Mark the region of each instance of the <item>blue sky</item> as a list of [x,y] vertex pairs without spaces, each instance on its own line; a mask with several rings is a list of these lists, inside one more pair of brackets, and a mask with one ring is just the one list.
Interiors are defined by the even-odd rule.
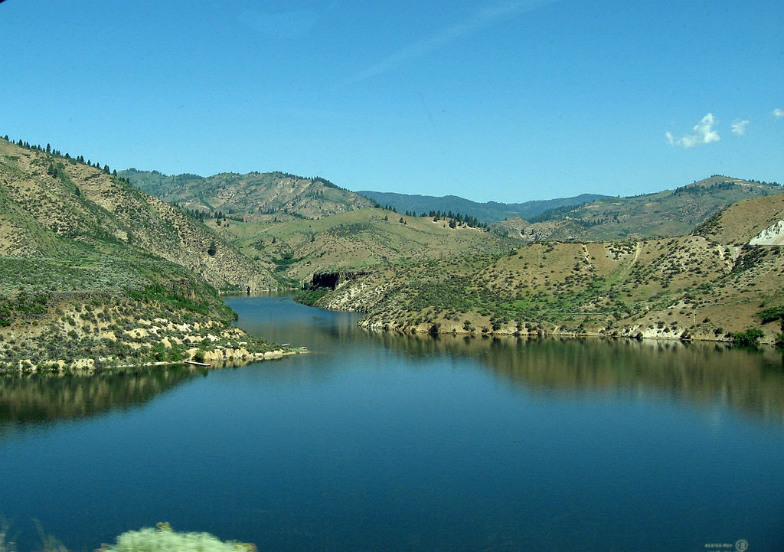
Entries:
[[0,6],[0,134],[54,147],[117,168],[155,169],[168,174],[266,171],[279,170],[306,176],[322,176],[345,188],[437,195],[455,194],[475,200],[517,202],[592,193],[631,195],[676,187],[716,174],[784,183],[784,5],[781,1],[543,0],[366,2],[352,1],[6,0]]

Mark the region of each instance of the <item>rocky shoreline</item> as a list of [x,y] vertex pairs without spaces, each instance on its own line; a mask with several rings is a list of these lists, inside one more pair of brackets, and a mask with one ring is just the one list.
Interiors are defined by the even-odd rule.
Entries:
[[99,373],[125,371],[130,371],[143,368],[177,366],[195,363],[194,358],[203,359],[194,365],[208,369],[218,369],[248,365],[257,362],[282,359],[290,356],[309,353],[306,347],[293,348],[281,348],[268,351],[250,351],[244,348],[224,348],[220,347],[213,350],[189,349],[190,359],[182,360],[148,361],[123,364],[105,364],[106,359],[84,358],[75,359],[69,362],[62,360],[45,362],[41,365],[34,363],[28,359],[19,360],[14,363],[7,363],[0,367],[0,374],[25,374],[48,373],[59,375],[93,375]]
[[[622,321],[615,322],[609,329],[606,324],[581,324],[577,328],[543,321],[537,322],[530,321],[522,324],[509,323],[494,327],[490,318],[474,314],[466,316],[466,321],[441,320],[437,322],[423,322],[417,323],[395,320],[375,312],[358,322],[360,327],[373,331],[402,334],[441,335],[525,337],[530,338],[552,337],[559,338],[598,338],[666,341],[720,343],[731,344],[735,342],[735,333],[721,330],[717,332],[715,327],[706,325],[700,328],[673,325],[670,327],[645,321],[635,320],[629,323]],[[760,345],[777,346],[778,321],[762,325],[762,332],[757,341]],[[340,310],[352,311],[344,306]]]
[[91,305],[87,303],[60,302],[40,318],[16,319],[12,325],[0,328],[0,373],[71,373],[90,374],[106,371],[132,370],[139,367],[182,364],[187,361],[209,364],[215,367],[248,364],[253,362],[277,359],[305,351],[301,349],[280,346],[250,335],[226,321],[206,316],[194,316],[181,311],[170,311],[160,308],[142,310],[140,303]]

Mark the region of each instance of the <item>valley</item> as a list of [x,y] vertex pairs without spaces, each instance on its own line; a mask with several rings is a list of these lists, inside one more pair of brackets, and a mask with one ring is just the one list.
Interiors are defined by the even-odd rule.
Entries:
[[[220,294],[252,294],[275,289],[299,290],[300,301],[330,309],[365,312],[361,325],[375,330],[429,334],[594,336],[651,339],[739,341],[751,331],[750,342],[781,343],[784,270],[780,226],[784,216],[784,195],[779,185],[718,176],[663,192],[627,198],[591,196],[515,205],[538,211],[528,221],[517,215],[489,224],[471,224],[475,214],[439,210],[450,205],[429,196],[393,197],[401,205],[432,206],[429,217],[379,204],[384,194],[361,196],[319,177],[306,178],[284,173],[227,173],[206,177],[130,169],[115,174],[56,151],[0,140],[0,365],[6,370],[92,370],[194,359],[220,365],[292,354],[230,326],[234,315],[222,302]],[[459,199],[455,206],[484,205]]]

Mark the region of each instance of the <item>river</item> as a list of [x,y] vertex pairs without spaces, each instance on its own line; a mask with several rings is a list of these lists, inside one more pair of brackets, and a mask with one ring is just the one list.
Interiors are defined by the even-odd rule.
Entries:
[[91,550],[124,531],[168,520],[175,530],[211,532],[219,537],[255,543],[261,551],[328,550],[486,550],[677,551],[734,550],[747,544],[750,551],[784,550],[784,365],[779,351],[754,352],[700,344],[541,340],[379,335],[356,328],[357,315],[323,311],[295,304],[287,297],[228,298],[245,330],[278,342],[310,347],[311,354],[217,371],[180,367],[92,377],[30,377],[0,379],[0,511],[21,551],[41,546],[36,523],[72,550]]

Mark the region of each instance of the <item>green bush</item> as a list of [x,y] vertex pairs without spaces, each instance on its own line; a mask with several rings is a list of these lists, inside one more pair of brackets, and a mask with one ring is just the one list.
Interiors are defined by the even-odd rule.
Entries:
[[302,289],[298,290],[295,296],[295,300],[301,304],[313,306],[321,297],[323,297],[329,290],[325,288],[318,288],[316,289]]
[[759,312],[758,315],[762,318],[762,322],[766,323],[781,319],[784,319],[784,306],[778,306],[765,309]]
[[752,328],[744,332],[740,332],[733,334],[733,340],[736,346],[755,348],[758,347],[760,338],[764,336],[764,332],[756,328]]

